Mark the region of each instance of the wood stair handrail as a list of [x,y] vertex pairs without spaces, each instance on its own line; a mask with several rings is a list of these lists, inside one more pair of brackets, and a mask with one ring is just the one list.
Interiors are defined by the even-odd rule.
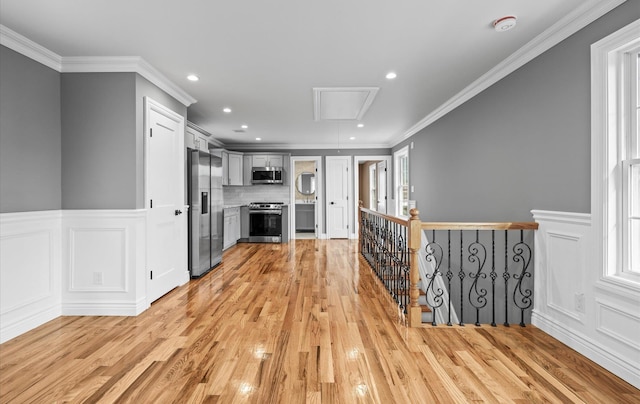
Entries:
[[540,225],[536,222],[422,222],[421,225],[422,230],[537,230]]

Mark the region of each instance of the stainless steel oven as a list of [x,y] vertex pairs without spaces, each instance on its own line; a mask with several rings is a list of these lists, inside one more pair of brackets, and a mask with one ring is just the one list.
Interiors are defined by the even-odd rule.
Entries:
[[270,202],[254,202],[249,205],[249,242],[265,242],[280,243],[282,240],[282,203]]

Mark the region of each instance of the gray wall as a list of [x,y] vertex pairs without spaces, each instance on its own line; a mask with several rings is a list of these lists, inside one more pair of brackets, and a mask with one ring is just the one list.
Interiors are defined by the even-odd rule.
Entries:
[[62,163],[62,209],[139,209],[144,207],[144,97],[148,96],[186,118],[186,107],[141,76],[135,73],[62,73],[62,128],[63,132]]
[[0,213],[49,210],[57,210],[61,208],[61,167],[60,73],[0,45]]
[[413,141],[414,149],[410,151],[410,183],[416,188],[410,199],[415,199],[422,219],[432,221],[496,221],[531,220],[530,210],[537,209],[577,212],[590,212],[590,45],[640,17],[640,0],[629,0],[624,4],[557,45],[401,144],[394,147],[394,151]]
[[135,73],[66,73],[61,75],[62,97],[62,209],[136,209],[137,186],[136,181],[136,140]]

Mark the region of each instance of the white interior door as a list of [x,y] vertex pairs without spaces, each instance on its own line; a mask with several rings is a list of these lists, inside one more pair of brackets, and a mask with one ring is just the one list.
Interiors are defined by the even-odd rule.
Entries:
[[376,189],[377,193],[377,197],[376,210],[381,213],[386,214],[387,212],[387,161],[381,161],[377,163],[376,174],[377,172],[377,185]]
[[147,233],[147,300],[149,304],[185,281],[186,265],[185,259],[186,235],[185,229],[186,215],[181,213],[183,209],[184,182],[183,178],[184,168],[183,144],[184,118],[149,99],[145,98],[146,175]]
[[349,238],[349,233],[350,214],[349,203],[350,177],[349,173],[351,162],[351,156],[329,156],[326,158],[327,190],[326,198],[327,224],[327,234],[328,238]]

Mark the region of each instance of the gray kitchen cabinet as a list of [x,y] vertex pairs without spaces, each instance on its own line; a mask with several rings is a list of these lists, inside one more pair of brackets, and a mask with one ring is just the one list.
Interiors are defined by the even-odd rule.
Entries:
[[296,231],[305,232],[315,232],[315,210],[316,206],[312,203],[295,203],[295,227]]
[[228,159],[228,176],[229,178],[228,185],[239,186],[243,186],[243,154],[236,152],[229,152]]
[[229,155],[227,151],[222,151],[221,155],[222,161],[222,172],[223,170],[222,179],[222,185],[225,186],[229,185],[229,181],[228,168],[229,166],[228,161],[228,157]]
[[281,242],[284,243],[288,243],[289,241],[289,206],[285,204],[282,208],[282,238]]
[[248,185],[252,185],[251,178],[252,180],[252,156],[250,155],[245,154],[243,157],[243,185],[248,186]]
[[250,234],[250,225],[249,206],[241,206],[240,211],[240,240],[248,241]]
[[223,182],[222,185],[227,186],[240,186],[244,185],[243,170],[243,153],[223,150],[222,153],[222,166],[223,174],[222,178]]
[[209,150],[209,136],[198,131],[190,127],[187,127],[185,133],[185,147],[197,150],[208,152]]
[[223,250],[225,250],[232,246],[236,244],[241,235],[240,222],[240,207],[233,207],[231,208],[225,208],[224,211],[223,243]]
[[283,155],[279,154],[275,155],[267,154],[253,154],[252,167],[283,167],[284,162],[283,159]]

